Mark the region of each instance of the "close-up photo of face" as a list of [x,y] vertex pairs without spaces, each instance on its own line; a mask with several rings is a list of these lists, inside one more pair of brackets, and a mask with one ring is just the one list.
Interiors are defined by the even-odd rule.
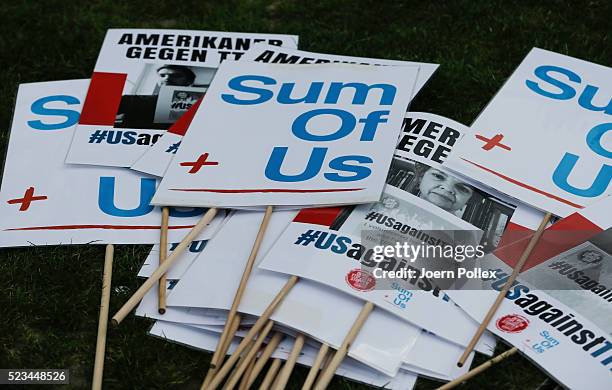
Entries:
[[420,197],[437,206],[447,211],[452,212],[459,210],[463,208],[472,195],[474,190],[471,186],[458,179],[453,176],[434,168],[429,168],[423,175],[419,185]]
[[159,78],[158,84],[161,86],[163,85],[176,86],[188,86],[192,84],[194,79],[193,73],[189,69],[184,67],[175,66],[173,67],[167,66],[161,68],[157,71]]

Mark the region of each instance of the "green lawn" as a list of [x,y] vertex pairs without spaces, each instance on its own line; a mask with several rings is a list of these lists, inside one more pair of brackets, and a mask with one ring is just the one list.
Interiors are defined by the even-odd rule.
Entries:
[[[611,1],[523,1],[386,2],[378,1],[239,1],[125,2],[95,1],[87,2],[41,1],[6,1],[0,9],[0,49],[2,65],[0,76],[0,150],[6,146],[16,91],[19,83],[84,78],[90,75],[106,29],[113,27],[169,28],[286,33],[300,34],[300,49],[330,53],[441,63],[440,68],[412,105],[412,110],[438,113],[468,124],[472,122],[532,46],[536,46],[610,66],[612,55],[610,36]],[[68,247],[1,249],[0,257],[0,368],[70,368],[72,388],[87,388],[92,375],[104,250],[103,246]],[[120,327],[109,331],[105,370],[105,387],[110,388],[198,388],[206,369],[210,355],[146,336],[150,321],[130,316]],[[534,389],[546,376],[524,358],[515,356],[466,384],[462,388]],[[116,251],[113,287],[126,286],[111,296],[111,313],[117,310],[141,282],[135,276],[149,246],[119,246]],[[366,387],[335,378],[330,389],[360,389]],[[300,367],[287,387],[299,389],[307,371]],[[436,388],[437,382],[419,379],[417,389]]]

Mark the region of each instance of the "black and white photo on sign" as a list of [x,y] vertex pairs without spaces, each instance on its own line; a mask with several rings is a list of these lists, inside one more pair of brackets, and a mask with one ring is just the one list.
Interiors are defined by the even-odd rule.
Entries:
[[[393,158],[387,179],[387,184],[410,193],[471,224],[484,232],[481,243],[486,253],[496,248],[514,211],[515,206],[507,203],[498,198],[479,189],[444,170],[406,158],[397,157]],[[392,202],[391,198],[388,202]]]
[[563,302],[602,328],[612,335],[612,229],[607,229],[583,243],[537,265],[520,274],[519,279]]
[[217,68],[188,66],[158,63],[145,65],[136,80],[126,87],[119,106],[114,126],[120,128],[159,129],[168,129],[200,97],[204,95],[214,76]]

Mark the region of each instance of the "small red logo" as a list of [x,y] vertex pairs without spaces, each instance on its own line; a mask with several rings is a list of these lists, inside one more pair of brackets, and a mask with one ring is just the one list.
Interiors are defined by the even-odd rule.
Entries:
[[511,333],[517,333],[521,332],[527,328],[529,324],[529,320],[521,315],[516,314],[512,314],[503,316],[497,320],[496,325],[498,329],[504,332]]
[[348,285],[352,288],[359,291],[364,292],[370,291],[374,289],[376,282],[375,277],[369,272],[363,270],[359,268],[355,268],[347,274],[345,279]]

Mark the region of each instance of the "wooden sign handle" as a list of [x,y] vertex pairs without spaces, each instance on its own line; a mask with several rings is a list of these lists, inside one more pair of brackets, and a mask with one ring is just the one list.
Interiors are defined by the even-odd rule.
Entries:
[[268,206],[262,220],[251,251],[246,264],[237,290],[235,295],[219,342],[211,360],[209,371],[214,373],[218,367],[219,361],[223,359],[226,354],[222,351],[218,351],[218,347],[224,343],[224,340],[233,338],[234,334],[230,332],[230,326],[236,314],[246,287],[260,247],[272,214],[273,208],[272,206]]
[[363,325],[374,308],[374,304],[371,302],[366,302],[363,307],[353,325],[347,334],[342,344],[333,356],[333,357],[322,373],[314,388],[316,390],[325,390],[332,379],[341,363],[347,355],[350,347],[356,338]]
[[102,387],[102,380],[104,364],[105,350],[107,329],[111,287],[112,269],[114,254],[114,247],[112,244],[108,244],[106,248],[103,275],[101,301],[98,328],[92,387],[95,390],[100,390]]
[[286,386],[289,379],[292,373],[300,353],[303,347],[305,342],[305,338],[304,334],[299,333],[296,338],[292,349],[283,367],[275,381],[273,386],[273,390],[283,390]]
[[[162,207],[162,216],[160,234],[160,241],[159,264],[160,265],[164,262],[167,256],[168,231],[169,217],[169,207]],[[158,310],[159,314],[164,314],[166,311],[166,274],[165,272],[159,280],[158,291]]]
[[246,386],[246,388],[251,388],[251,387],[278,346],[283,338],[284,334],[280,332],[276,332],[272,337],[260,356],[257,360],[254,366],[252,371],[249,376]]
[[201,389],[203,390],[208,389],[213,390],[217,388],[229,373],[231,369],[238,360],[240,356],[259,332],[268,322],[271,316],[294,286],[300,279],[296,276],[291,276],[283,287],[264,311],[241,342],[237,348],[224,364],[221,367],[211,382],[205,387],[203,382]]
[[240,364],[238,364],[235,370],[232,374],[228,379],[223,389],[232,390],[238,383],[240,379],[247,369],[250,363],[256,356],[259,351],[261,346],[272,329],[274,322],[270,320],[259,334],[254,342],[250,347],[243,360]]
[[311,367],[303,385],[301,390],[310,390],[315,381],[315,380],[319,373],[320,367],[321,369],[322,364],[326,357],[330,348],[328,344],[322,343],[317,355]]
[[180,257],[180,256],[191,243],[212,220],[217,213],[218,209],[214,208],[210,208],[200,220],[184,238],[175,249],[141,286],[113,317],[112,320],[113,325],[117,326],[136,306],[141,301],[144,296],[159,280],[167,271]]
[[462,367],[482,335],[504,299],[506,294],[518,276],[524,265],[528,259],[531,253],[544,231],[552,215],[551,213],[546,213],[543,218],[537,230],[531,238],[527,246],[523,252],[519,260],[516,264],[511,275],[502,288],[493,304],[488,311],[480,325],[458,361],[457,366]]
[[518,352],[518,348],[514,347],[491,359],[464,374],[457,378],[438,388],[437,390],[448,390],[453,388],[465,381],[486,370],[495,364],[501,361]]

